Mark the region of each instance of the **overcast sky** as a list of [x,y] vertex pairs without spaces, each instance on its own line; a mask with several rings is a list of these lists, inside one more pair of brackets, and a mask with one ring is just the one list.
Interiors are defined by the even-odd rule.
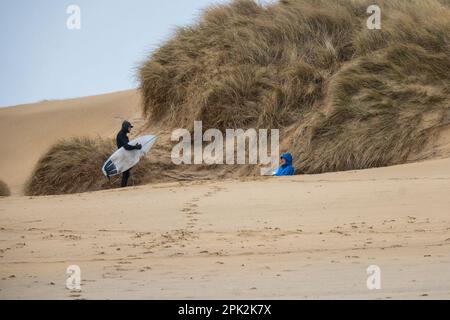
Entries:
[[[135,69],[146,56],[172,34],[176,26],[180,26],[192,23],[198,18],[201,9],[225,0],[74,0],[5,0],[0,4],[0,106],[9,106],[51,99],[63,99],[112,92],[137,87]],[[81,29],[68,30],[67,21],[71,15],[67,13],[67,8],[74,3],[81,9]]]

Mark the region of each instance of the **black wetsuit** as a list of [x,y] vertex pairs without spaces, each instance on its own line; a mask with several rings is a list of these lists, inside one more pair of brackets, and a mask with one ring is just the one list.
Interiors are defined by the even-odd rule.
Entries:
[[[122,127],[121,131],[117,134],[116,139],[117,148],[119,149],[122,147],[127,150],[132,150],[139,149],[142,147],[138,146],[132,146],[127,143],[129,143],[129,139],[127,135],[128,133],[129,128],[132,127],[131,123],[127,121],[123,121]],[[131,169],[126,170],[128,171],[123,172],[122,176],[121,187],[126,187],[128,183],[128,180],[130,176],[130,171]]]

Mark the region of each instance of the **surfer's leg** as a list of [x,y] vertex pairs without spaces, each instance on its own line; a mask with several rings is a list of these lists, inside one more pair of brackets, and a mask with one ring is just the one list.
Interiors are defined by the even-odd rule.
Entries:
[[124,172],[123,171],[122,178],[121,187],[126,187],[128,183],[128,181],[130,174],[130,169],[128,170]]

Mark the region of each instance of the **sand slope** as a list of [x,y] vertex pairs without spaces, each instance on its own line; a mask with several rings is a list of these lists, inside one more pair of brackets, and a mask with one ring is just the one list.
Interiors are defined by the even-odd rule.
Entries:
[[[118,298],[334,298],[450,298],[450,159],[392,167],[351,172],[281,178],[259,178],[236,181],[175,183],[144,186],[122,190],[113,190],[84,194],[33,198],[13,197],[0,200],[1,249],[0,256],[0,298],[44,298],[69,299]],[[76,294],[65,289],[66,269],[71,263],[81,266],[83,291]],[[366,287],[366,268],[374,263],[382,270],[382,290],[369,291]]]
[[2,150],[0,160],[0,178],[8,184],[14,194],[21,193],[23,185],[40,156],[54,143],[59,139],[82,135],[107,137],[112,136],[118,130],[123,119],[130,119],[138,122],[142,120],[139,115],[139,94],[134,90],[69,100],[48,101],[39,103],[8,108],[0,108],[0,151]]
[[[22,194],[24,185],[38,160],[58,139],[76,136],[90,136],[113,137],[119,129],[123,119],[131,119],[136,126],[134,134],[139,134],[140,128],[145,129],[145,124],[140,109],[140,97],[137,89],[115,93],[67,100],[50,101],[7,108],[0,108],[0,150],[2,150],[0,160],[0,179],[7,183],[13,194]],[[420,152],[411,156],[409,160],[413,162],[428,159],[446,158],[450,157],[450,127],[446,126],[441,131],[440,135]],[[159,143],[160,151],[153,150],[159,158],[164,157],[169,158],[169,132],[164,132],[168,139],[161,138]],[[153,131],[161,133],[161,129],[152,127]],[[182,176],[182,171],[177,173]]]
[[[0,178],[7,182],[15,195],[0,200],[0,298],[76,299],[111,298],[260,298],[450,298],[450,157],[450,131],[446,131],[412,160],[439,158],[445,159],[377,169],[283,178],[249,178],[216,182],[200,181],[158,184],[126,189],[62,196],[53,196],[32,198],[20,196],[21,189],[37,160],[56,139],[82,135],[114,136],[123,118],[132,119],[138,126],[144,122],[139,113],[139,97],[136,91],[126,91],[113,94],[0,109]],[[65,289],[66,269],[71,263],[81,266],[83,291],[79,294]],[[366,267],[377,264],[382,269],[382,290],[370,291],[366,288]]]

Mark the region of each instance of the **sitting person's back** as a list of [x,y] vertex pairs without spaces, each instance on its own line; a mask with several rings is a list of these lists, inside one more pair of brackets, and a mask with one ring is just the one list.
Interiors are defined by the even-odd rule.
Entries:
[[275,176],[287,176],[294,175],[295,173],[295,169],[292,164],[292,155],[289,153],[284,153],[280,158],[280,166],[275,173]]

